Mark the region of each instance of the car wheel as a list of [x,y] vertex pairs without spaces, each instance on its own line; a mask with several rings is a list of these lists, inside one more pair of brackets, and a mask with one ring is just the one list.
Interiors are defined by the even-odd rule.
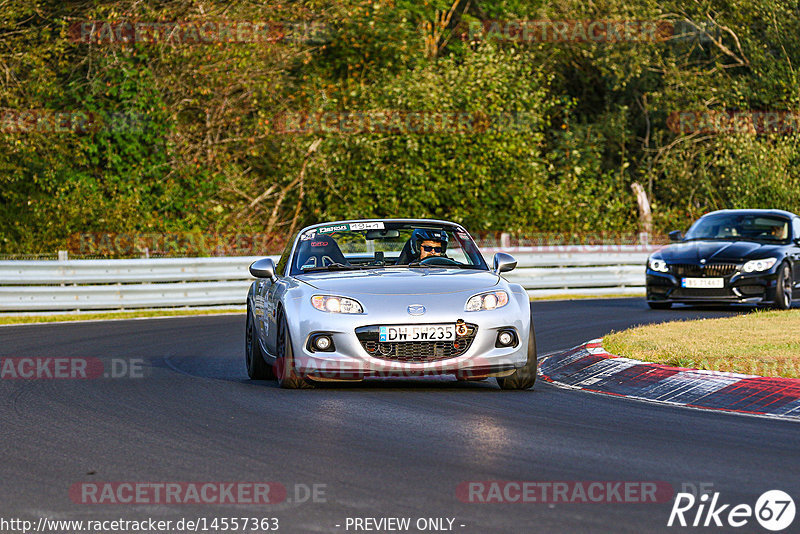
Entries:
[[792,289],[793,284],[791,270],[789,265],[785,263],[781,266],[777,280],[775,294],[775,300],[773,304],[773,308],[784,310],[791,308],[792,302]]
[[533,387],[537,376],[538,363],[533,320],[531,319],[529,339],[528,341],[527,360],[526,365],[516,370],[511,375],[496,378],[498,384],[501,389],[508,390],[525,390]]
[[250,309],[248,307],[246,326],[245,355],[247,372],[250,379],[257,380],[264,380],[274,378],[273,368],[265,361],[256,336],[255,326]]
[[285,316],[281,311],[278,325],[277,346],[277,358],[275,368],[275,374],[280,387],[286,389],[305,389],[314,387],[312,383],[297,374],[294,361],[292,345],[287,321]]
[[671,302],[664,302],[648,301],[647,303],[650,308],[653,309],[658,309],[658,310],[671,308],[672,304]]

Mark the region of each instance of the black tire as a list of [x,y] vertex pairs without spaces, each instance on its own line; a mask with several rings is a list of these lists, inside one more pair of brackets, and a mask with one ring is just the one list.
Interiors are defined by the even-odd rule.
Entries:
[[255,331],[255,324],[252,318],[251,310],[248,307],[246,328],[245,351],[245,356],[247,372],[250,379],[257,380],[267,380],[275,377],[272,366],[267,363],[260,348]]
[[653,309],[661,310],[666,309],[670,309],[673,303],[669,302],[665,302],[649,301],[647,303],[650,308]]
[[275,367],[275,373],[279,387],[286,389],[309,389],[315,387],[310,381],[298,375],[295,369],[292,345],[287,321],[282,310],[279,314],[277,342],[277,359]]
[[792,296],[793,284],[791,268],[786,262],[780,267],[775,290],[775,299],[772,306],[776,309],[785,310],[791,308],[792,302]]
[[510,375],[503,377],[497,377],[496,380],[500,388],[506,390],[526,390],[533,387],[537,376],[538,361],[533,321],[531,318],[528,346],[528,356],[526,365],[517,369]]

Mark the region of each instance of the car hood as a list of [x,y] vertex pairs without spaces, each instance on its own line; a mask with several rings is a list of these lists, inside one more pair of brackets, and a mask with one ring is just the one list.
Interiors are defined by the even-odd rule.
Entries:
[[344,296],[359,294],[384,295],[424,295],[443,294],[490,289],[498,284],[500,277],[488,271],[433,268],[391,268],[357,271],[323,272],[298,275],[297,279],[319,290]]
[[659,251],[660,256],[669,263],[696,263],[703,259],[710,262],[721,263],[739,263],[746,260],[770,257],[777,257],[782,247],[779,245],[765,244],[749,241],[733,241],[699,240],[669,245]]

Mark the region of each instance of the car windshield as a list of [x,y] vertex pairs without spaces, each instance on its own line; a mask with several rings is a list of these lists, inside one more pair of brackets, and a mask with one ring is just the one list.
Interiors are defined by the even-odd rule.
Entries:
[[291,264],[291,275],[315,272],[385,268],[412,268],[427,267],[488,270],[488,267],[470,236],[458,226],[422,222],[410,223],[372,221],[343,223],[319,226],[300,233]]
[[689,230],[686,235],[687,240],[711,239],[716,240],[745,240],[761,242],[785,242],[789,236],[789,221],[783,217],[755,214],[719,214],[705,216],[698,220]]

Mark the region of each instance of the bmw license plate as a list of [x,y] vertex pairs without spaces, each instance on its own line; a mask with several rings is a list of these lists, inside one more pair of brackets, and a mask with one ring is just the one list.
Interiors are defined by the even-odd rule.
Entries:
[[431,341],[453,341],[456,339],[455,324],[436,324],[434,325],[409,325],[383,326],[379,327],[379,342],[408,342]]
[[682,278],[682,288],[724,288],[724,279],[719,277],[715,278]]

